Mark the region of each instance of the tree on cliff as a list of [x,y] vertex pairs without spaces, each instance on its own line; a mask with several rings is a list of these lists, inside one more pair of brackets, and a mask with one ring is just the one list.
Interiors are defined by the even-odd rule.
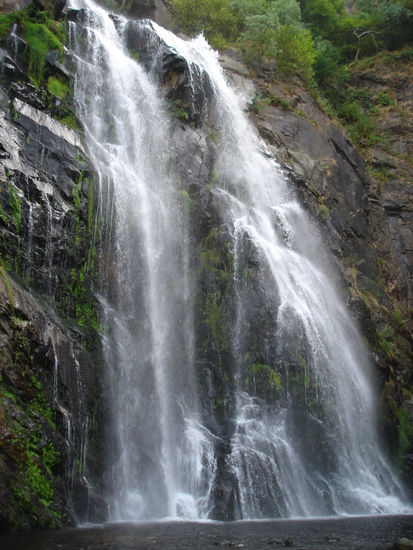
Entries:
[[312,67],[315,56],[311,33],[302,23],[300,6],[296,0],[278,0],[274,1],[262,0],[172,0],[170,6],[178,22],[187,33],[194,34],[202,31],[213,46],[218,47],[231,43],[239,45],[243,51],[247,62],[256,63],[261,67],[264,60],[269,63],[272,68],[287,74],[297,74],[308,82],[312,80],[313,74]]

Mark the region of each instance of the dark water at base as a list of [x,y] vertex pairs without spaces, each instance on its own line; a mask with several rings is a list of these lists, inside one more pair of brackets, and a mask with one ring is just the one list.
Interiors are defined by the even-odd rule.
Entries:
[[241,548],[245,550],[259,550],[286,547],[298,549],[337,550],[382,550],[387,549],[401,537],[413,539],[413,514],[402,516],[381,516],[332,519],[251,521],[223,523],[179,522],[126,523],[52,531],[47,531],[30,534],[19,534],[0,537],[0,550],[179,550]]

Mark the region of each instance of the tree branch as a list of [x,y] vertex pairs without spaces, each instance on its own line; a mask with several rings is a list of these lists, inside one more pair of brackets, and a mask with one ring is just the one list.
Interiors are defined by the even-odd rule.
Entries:
[[353,30],[353,34],[357,37],[358,42],[358,46],[354,61],[357,61],[359,56],[361,45],[361,38],[366,35],[370,35],[372,38],[374,42],[376,49],[378,49],[377,41],[376,40],[374,35],[379,33],[379,31],[367,30],[360,33],[358,27]]

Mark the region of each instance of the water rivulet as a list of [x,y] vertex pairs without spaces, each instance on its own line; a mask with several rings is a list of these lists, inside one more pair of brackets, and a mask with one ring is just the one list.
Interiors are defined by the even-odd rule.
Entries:
[[75,0],[71,6],[79,10],[68,32],[76,60],[75,98],[99,184],[99,210],[95,229],[101,236],[101,301],[107,391],[110,395],[110,424],[106,429],[105,492],[112,520],[176,517],[225,519],[403,512],[403,493],[380,448],[377,434],[375,393],[361,339],[332,282],[333,276],[316,230],[300,206],[278,164],[260,141],[246,116],[244,100],[228,86],[215,54],[201,37],[188,43],[148,21],[132,22],[109,14],[89,0]]

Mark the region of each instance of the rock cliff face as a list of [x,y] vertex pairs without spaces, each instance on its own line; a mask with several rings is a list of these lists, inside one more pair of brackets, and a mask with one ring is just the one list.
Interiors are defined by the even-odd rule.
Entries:
[[[90,290],[95,270],[94,265],[96,254],[93,220],[93,175],[81,143],[80,134],[57,119],[63,101],[43,88],[35,88],[28,77],[24,41],[13,36],[3,39],[1,54],[0,176],[0,355],[1,396],[0,407],[0,529],[54,526],[71,523],[75,515],[88,505],[88,491],[85,484],[85,447],[94,448],[93,435],[100,386],[96,348],[97,344],[95,306]],[[46,66],[46,76],[67,78],[53,54]]]
[[352,75],[352,83],[369,98],[373,96],[380,98],[381,106],[376,115],[376,127],[382,139],[363,151],[363,157],[371,175],[371,182],[369,195],[374,213],[372,217],[379,255],[383,262],[383,279],[386,289],[386,293],[394,299],[406,322],[411,327],[412,295],[412,261],[413,227],[412,222],[413,138],[410,122],[413,105],[412,66],[407,55],[403,51],[387,56],[378,56],[354,69]]
[[[72,106],[67,99],[63,117],[62,99],[29,83],[23,41],[13,36],[4,38],[1,45],[0,130],[0,447],[0,530],[71,524],[78,518],[105,519],[105,508],[99,497],[102,468],[100,446],[105,444],[105,414],[99,341],[99,314],[93,291],[98,289],[100,220],[96,211],[93,169],[82,144],[81,131],[62,123]],[[411,479],[412,366],[411,333],[412,280],[411,183],[385,184],[381,190],[368,174],[361,158],[339,128],[322,112],[301,84],[271,83],[262,76],[251,81],[248,70],[231,51],[221,58],[229,76],[251,96],[251,115],[268,146],[290,176],[303,203],[317,220],[340,275],[340,284],[368,342],[383,390],[382,427],[392,457],[407,480]],[[171,139],[188,215],[198,222],[191,241],[196,251],[192,267],[199,275],[198,308],[196,313],[198,365],[211,384],[203,389],[204,409],[210,408],[210,424],[230,433],[222,401],[231,401],[230,382],[222,366],[231,362],[226,335],[232,306],[227,293],[232,265],[226,247],[225,231],[211,205],[209,183],[214,178],[213,165],[217,147],[214,114],[208,111],[208,81],[203,82],[193,103],[187,97],[188,70],[182,58],[158,45],[157,63],[160,86],[170,102],[175,118]],[[143,63],[152,63],[145,39],[130,22],[128,31],[130,51],[139,51]],[[135,16],[151,16],[160,21],[166,17],[162,3],[131,2]],[[72,77],[55,54],[48,54],[45,78],[56,76],[70,84]],[[215,517],[225,517],[232,500],[225,492],[224,481]],[[265,334],[257,332],[253,360],[261,364],[260,351],[264,346]],[[260,284],[257,266],[251,261],[246,270],[252,286]],[[373,162],[392,168],[392,160],[375,151]],[[257,302],[250,309],[263,317],[268,305]],[[411,106],[410,87],[406,85],[401,93]],[[207,393],[212,386],[221,388],[219,395]],[[406,138],[400,147],[410,148]]]

